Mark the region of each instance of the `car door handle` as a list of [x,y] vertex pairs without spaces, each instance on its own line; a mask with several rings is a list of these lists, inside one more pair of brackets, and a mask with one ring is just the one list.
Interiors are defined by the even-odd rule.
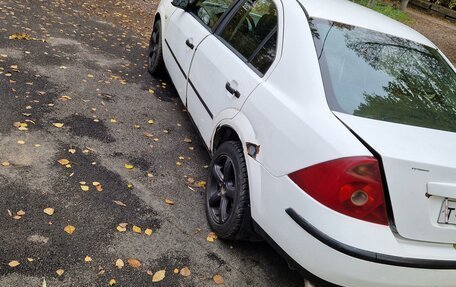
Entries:
[[225,87],[227,91],[233,95],[237,98],[241,97],[240,96],[240,92],[233,88],[232,88],[230,83],[228,82],[227,82]]
[[194,49],[194,44],[189,40],[191,39],[187,39],[185,43],[186,43],[186,44],[190,49]]

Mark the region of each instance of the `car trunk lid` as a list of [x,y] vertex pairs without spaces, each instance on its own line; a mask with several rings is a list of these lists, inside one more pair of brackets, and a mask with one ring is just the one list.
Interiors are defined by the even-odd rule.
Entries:
[[395,223],[397,231],[402,237],[415,240],[444,243],[456,243],[456,200],[456,133],[418,127],[376,120],[335,112],[336,116],[363,141],[379,155],[382,162]]

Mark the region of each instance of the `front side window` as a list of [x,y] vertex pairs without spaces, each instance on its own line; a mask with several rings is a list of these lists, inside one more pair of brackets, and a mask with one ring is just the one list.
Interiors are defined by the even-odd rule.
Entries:
[[230,7],[235,0],[198,0],[194,5],[191,11],[196,16],[205,24],[211,29],[215,27],[221,17]]
[[278,20],[277,13],[277,9],[274,3],[270,0],[246,0],[243,4],[229,21],[221,33],[223,40],[233,48],[243,57],[246,62],[252,62],[252,64],[259,72],[264,73],[269,68],[275,56],[277,39],[277,26]]
[[437,50],[415,42],[390,35],[344,24],[323,20],[311,20],[311,25],[322,72],[328,103],[332,110],[363,117],[416,126],[456,132],[456,73]]

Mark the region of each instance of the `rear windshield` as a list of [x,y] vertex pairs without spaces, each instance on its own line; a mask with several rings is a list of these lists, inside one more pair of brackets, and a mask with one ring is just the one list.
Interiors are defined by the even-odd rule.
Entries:
[[435,49],[404,39],[366,29],[319,19],[315,19],[310,21],[322,72],[328,102],[332,110],[357,116],[392,122],[455,132],[456,128],[456,73]]

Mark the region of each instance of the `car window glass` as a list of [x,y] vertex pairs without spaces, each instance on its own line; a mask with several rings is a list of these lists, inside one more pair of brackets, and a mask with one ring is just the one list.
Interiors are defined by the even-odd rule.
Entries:
[[366,118],[435,129],[456,132],[456,73],[436,49],[405,39],[355,26],[324,20],[315,20],[313,24],[314,28],[314,37],[320,58],[327,98],[332,110]]
[[[266,41],[277,27],[277,10],[275,4],[270,0],[247,0],[244,3],[230,20],[222,32],[220,36],[246,59],[250,59],[257,50],[257,48]],[[273,43],[269,43],[270,47],[275,45],[276,38],[272,39]],[[259,61],[259,56],[257,61]]]
[[198,0],[195,4],[191,11],[195,15],[205,24],[211,28],[214,28],[218,21],[221,17],[229,8],[234,1],[235,0]]
[[277,32],[275,32],[266,43],[259,51],[255,56],[251,62],[251,63],[257,70],[263,74],[265,74],[273,62],[276,54],[277,38]]

